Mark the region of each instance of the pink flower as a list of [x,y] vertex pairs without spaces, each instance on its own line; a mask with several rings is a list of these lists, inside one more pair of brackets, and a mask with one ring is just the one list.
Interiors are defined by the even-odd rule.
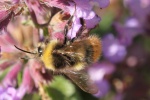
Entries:
[[3,80],[3,84],[5,87],[10,86],[16,86],[17,82],[16,84],[16,80],[17,76],[21,69],[22,63],[23,62],[19,61],[15,63],[13,67],[12,65],[12,68],[9,72],[5,77]]
[[0,13],[0,30],[1,32],[3,28],[4,30],[8,24],[10,21],[10,20],[14,14],[13,12],[5,10],[1,10]]
[[[52,77],[50,74],[47,74],[47,69],[46,71],[45,67],[42,62],[39,61],[34,59],[35,60],[30,60],[26,63],[22,61],[18,58],[20,57],[24,57],[28,56],[24,53],[18,50],[13,46],[16,45],[21,45],[21,46],[23,49],[25,45],[24,44],[28,36],[27,34],[29,34],[29,36],[31,39],[28,39],[28,44],[27,44],[30,48],[35,45],[37,45],[38,42],[34,42],[40,38],[37,36],[36,37],[36,32],[33,34],[30,34],[30,32],[32,33],[32,28],[26,27],[27,26],[18,27],[18,25],[21,26],[18,23],[20,23],[20,21],[18,21],[17,25],[14,24],[16,23],[9,22],[13,25],[9,25],[8,28],[8,32],[10,32],[11,33],[3,34],[0,37],[1,41],[0,42],[1,47],[1,56],[0,71],[2,71],[2,72],[7,69],[10,68],[10,70],[3,79],[2,82],[0,92],[0,97],[4,99],[11,98],[8,100],[21,100],[24,96],[26,93],[30,93],[34,91],[32,90],[39,87],[37,86],[41,83],[42,84],[46,84],[51,81]],[[20,73],[23,72],[23,77],[21,85],[18,84],[17,77],[19,73]],[[15,36],[17,36],[20,35],[18,39],[17,40]],[[25,40],[21,40],[23,36]],[[44,72],[43,73],[41,69],[43,69]],[[17,86],[19,86],[18,88],[14,88]],[[9,92],[13,92],[14,93],[9,93]],[[20,28],[22,28],[21,30],[20,32]],[[29,41],[31,40],[31,44]],[[16,33],[19,32],[20,34]],[[20,18],[17,19],[20,20]],[[31,37],[34,36],[34,38]],[[34,76],[35,74],[36,76],[36,77]],[[12,89],[11,90],[11,91],[8,90]],[[28,28],[28,32],[27,30]],[[24,30],[26,31],[23,31]]]

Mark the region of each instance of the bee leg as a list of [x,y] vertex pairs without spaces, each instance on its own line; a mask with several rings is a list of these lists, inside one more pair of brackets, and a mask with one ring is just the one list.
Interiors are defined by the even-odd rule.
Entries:
[[82,35],[84,34],[82,34],[85,29],[86,29],[85,20],[82,18],[80,18],[80,24],[82,25],[78,32],[77,33],[77,38],[81,36]]
[[72,20],[74,16],[72,15],[69,19],[66,25],[65,24],[64,33],[64,44],[66,44],[68,40],[67,41],[67,36],[68,30],[72,23]]
[[69,19],[65,26],[64,31],[64,43],[62,44],[66,44],[68,40],[67,39],[67,35],[69,27],[73,26],[72,25],[72,20],[75,14],[76,10],[76,3],[75,5],[75,9],[74,13]]
[[76,39],[76,37],[75,37],[71,39],[71,43],[75,41]]

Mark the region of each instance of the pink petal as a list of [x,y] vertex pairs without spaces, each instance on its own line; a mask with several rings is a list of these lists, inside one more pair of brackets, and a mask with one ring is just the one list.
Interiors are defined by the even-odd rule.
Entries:
[[3,84],[6,86],[15,86],[16,84],[16,80],[17,76],[21,69],[22,63],[23,62],[18,61],[17,63],[12,66],[12,68],[5,77],[3,81]]
[[15,95],[19,98],[23,98],[27,91],[28,92],[30,93],[33,89],[34,85],[33,79],[32,79],[30,74],[29,67],[26,66],[24,70],[23,76],[23,80],[21,84],[21,85],[17,91],[17,95]]
[[28,7],[30,11],[30,13],[32,17],[32,19],[35,23],[35,24],[43,26],[43,25],[47,25],[49,23],[50,19],[50,9],[43,8],[45,7],[41,5],[39,1],[40,0],[25,0],[25,2]]
[[5,10],[1,10],[0,13],[0,30],[1,30],[7,26],[10,21],[10,20],[14,14],[13,12],[9,12]]

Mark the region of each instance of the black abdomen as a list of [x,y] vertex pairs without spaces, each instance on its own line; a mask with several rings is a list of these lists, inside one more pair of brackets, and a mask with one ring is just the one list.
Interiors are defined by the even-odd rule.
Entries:
[[56,52],[54,53],[53,54],[53,64],[56,69],[62,69],[68,67],[73,67],[76,63],[76,59],[70,55],[68,54],[64,54]]

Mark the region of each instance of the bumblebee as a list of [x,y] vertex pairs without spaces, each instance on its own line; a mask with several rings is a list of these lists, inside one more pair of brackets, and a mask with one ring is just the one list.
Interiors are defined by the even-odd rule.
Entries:
[[37,49],[37,53],[34,53],[26,51],[21,49],[16,46],[15,47],[20,50],[24,52],[38,55],[38,57],[42,60],[45,65],[46,68],[55,72],[58,72],[64,74],[74,81],[80,88],[86,92],[93,94],[97,93],[98,91],[97,87],[96,86],[90,79],[88,75],[84,70],[85,67],[95,62],[99,59],[100,56],[102,51],[101,46],[102,46],[100,40],[97,36],[89,36],[85,38],[79,38],[69,41],[69,44],[66,36],[67,32],[66,30],[67,26],[65,28],[65,39],[63,43],[58,40],[51,40],[45,43],[46,42],[41,43],[41,44]]
[[101,44],[99,38],[98,38],[95,36],[89,36],[89,37],[82,40],[76,40],[72,43],[68,45],[64,45],[57,40],[53,40],[48,43],[47,45],[42,48],[41,45],[38,49],[38,52],[41,59],[44,63],[46,67],[47,68],[54,71],[58,71],[69,70],[73,70],[77,71],[82,69],[86,66],[98,60],[100,56],[101,52],[100,47],[101,49]]

